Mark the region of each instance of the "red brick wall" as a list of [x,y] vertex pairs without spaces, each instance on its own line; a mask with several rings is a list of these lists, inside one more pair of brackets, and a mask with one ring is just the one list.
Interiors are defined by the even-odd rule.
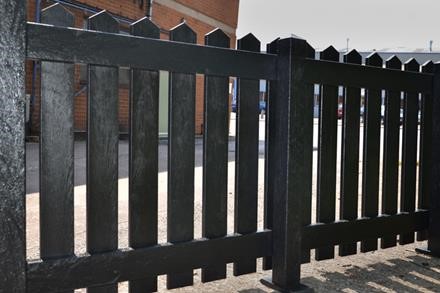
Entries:
[[238,16],[239,0],[224,0],[220,1],[216,0],[175,0],[184,5],[200,12],[218,20],[232,27],[236,28],[238,21]]
[[[175,0],[177,2],[206,15],[234,28],[237,26],[239,0],[225,0],[221,1],[211,0]],[[163,5],[153,2],[153,20],[162,30],[168,30],[180,23],[183,17],[188,24],[197,34],[197,41],[200,45],[204,43],[204,35],[216,28],[215,27]],[[78,2],[97,8],[106,10],[113,14],[134,20],[142,18],[146,13],[146,4],[141,9],[137,1],[101,0],[81,0]],[[87,106],[87,90],[75,98],[75,128],[78,132],[86,130]],[[119,118],[120,130],[125,133],[128,129],[129,99],[128,87],[121,87],[119,93]],[[203,127],[203,76],[197,74],[196,91],[196,133],[201,135]],[[39,133],[39,113],[40,109],[39,92],[39,78],[37,78],[35,87],[36,93],[36,97],[32,115],[32,125],[33,133]],[[76,20],[75,27],[83,27],[84,21],[89,15],[82,11],[68,8],[75,13]],[[26,81],[27,89],[27,93],[31,94],[32,74],[32,62],[26,64],[27,72]],[[35,16],[35,0],[28,0],[28,16],[29,20],[33,21]],[[80,83],[79,67],[77,66],[75,71],[76,91],[78,91],[85,85]],[[235,47],[236,38],[235,34],[231,36],[231,47]],[[42,1],[42,6],[44,7],[51,4],[51,1]],[[160,38],[168,39],[168,33],[162,33]]]

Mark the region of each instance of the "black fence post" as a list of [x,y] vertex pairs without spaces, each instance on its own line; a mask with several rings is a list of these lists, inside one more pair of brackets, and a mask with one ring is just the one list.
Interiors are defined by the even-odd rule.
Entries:
[[277,68],[277,79],[273,84],[277,89],[274,96],[270,97],[269,108],[269,114],[272,121],[268,136],[275,146],[270,150],[277,151],[273,155],[268,176],[272,184],[273,210],[273,237],[272,278],[262,280],[263,284],[273,289],[283,292],[314,292],[309,288],[300,284],[300,269],[302,261],[302,252],[303,208],[311,190],[305,182],[309,175],[307,166],[311,163],[311,156],[305,155],[308,144],[309,132],[313,130],[313,116],[309,115],[313,110],[313,103],[307,99],[313,99],[313,85],[306,85],[303,81],[303,58],[310,56],[310,47],[305,40],[294,38],[280,40],[276,47],[278,55]]
[[434,67],[434,74],[432,98],[432,130],[431,177],[431,181],[429,203],[429,215],[430,217],[428,231],[428,244],[426,249],[416,249],[417,251],[434,256],[440,257],[440,152],[438,151],[440,148],[440,63],[436,63]]
[[25,215],[25,67],[26,1],[22,0],[13,1],[5,0],[0,0],[0,16],[1,20],[0,33],[0,78],[1,82],[0,93],[0,257],[1,261],[0,272],[0,292],[26,292]]

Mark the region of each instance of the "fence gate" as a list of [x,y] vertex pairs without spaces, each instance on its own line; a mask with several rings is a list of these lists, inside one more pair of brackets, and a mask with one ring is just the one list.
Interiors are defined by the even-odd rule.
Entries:
[[[89,18],[87,30],[73,28],[73,15],[59,4],[53,5],[42,12],[43,24],[26,23],[25,2],[0,0],[2,24],[0,31],[0,164],[0,292],[71,292],[77,288],[88,288],[88,292],[118,292],[117,282],[129,281],[130,293],[157,291],[157,276],[166,274],[168,289],[193,285],[193,269],[202,268],[202,283],[226,278],[226,263],[234,263],[234,276],[257,271],[256,259],[263,257],[263,269],[272,269],[272,278],[262,282],[283,292],[312,289],[300,285],[300,264],[310,261],[313,249],[316,261],[333,258],[337,244],[340,256],[357,254],[360,241],[360,252],[367,252],[382,248],[415,242],[414,231],[418,240],[428,240],[427,252],[438,256],[440,252],[440,152],[440,91],[440,66],[430,62],[421,66],[413,59],[403,65],[396,56],[384,62],[377,53],[370,55],[362,66],[362,57],[355,51],[345,54],[341,64],[338,51],[331,47],[321,52],[319,60],[315,60],[315,52],[306,41],[298,38],[278,39],[267,46],[267,53],[260,53],[260,43],[251,33],[238,41],[238,50],[229,49],[230,38],[218,28],[205,36],[205,46],[195,45],[197,36],[185,22],[170,31],[170,41],[159,40],[159,29],[147,18],[132,23],[129,35],[119,34],[119,26],[109,13],[101,12]],[[41,61],[40,218],[40,260],[26,259],[25,198],[25,74],[24,63],[26,59]],[[88,64],[87,199],[87,255],[74,255],[74,148],[73,123],[74,68],[77,63]],[[130,107],[129,208],[129,249],[118,249],[118,67],[131,67]],[[170,71],[170,79],[167,243],[158,243],[158,112],[159,70]],[[194,121],[196,73],[205,75],[202,239],[194,239]],[[235,182],[234,233],[227,235],[228,119],[228,83],[231,76],[238,77],[238,105]],[[257,230],[259,82],[262,78],[269,83],[268,116],[266,127],[264,230]],[[313,141],[314,129],[313,105],[315,84],[319,86],[320,115],[317,121],[318,148],[314,159]],[[343,88],[342,141],[338,142],[338,88]],[[313,161],[317,161],[316,207],[313,203]],[[381,102],[384,122],[381,126]]]

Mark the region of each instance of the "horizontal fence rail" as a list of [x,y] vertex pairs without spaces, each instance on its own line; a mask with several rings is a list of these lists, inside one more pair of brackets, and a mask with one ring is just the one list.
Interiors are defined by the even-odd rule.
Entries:
[[421,92],[428,93],[432,91],[432,86],[433,79],[432,74],[411,72],[361,65],[334,62],[328,61],[309,59],[304,59],[304,82],[320,84],[338,85],[365,88],[394,90],[398,91]]
[[[27,26],[27,54],[28,58],[51,61],[59,61],[140,68],[155,70],[164,70],[228,76],[237,76],[272,80],[276,79],[275,72],[276,56],[269,54],[265,54],[190,44],[101,32],[59,27],[29,22]],[[382,89],[422,92],[431,92],[432,75],[350,64],[310,59],[305,59],[305,81],[313,83],[347,85],[355,87],[368,87]],[[148,56],[165,55],[170,58],[152,58]]]
[[138,68],[143,69],[193,73],[227,76],[236,76],[259,79],[275,79],[275,62],[276,56],[265,54],[241,51],[216,47],[205,46],[125,35],[85,30],[73,28],[66,28],[34,23],[27,23],[27,54],[28,58],[38,59],[50,61],[59,61]]
[[323,247],[330,245],[336,245],[347,244],[358,241],[375,238],[384,237],[401,233],[411,233],[424,230],[428,227],[429,215],[428,211],[421,210],[413,213],[403,213],[389,216],[384,214],[373,218],[360,218],[352,221],[342,220],[327,224],[321,223],[310,225],[304,228],[302,244],[304,248],[311,249]]
[[104,284],[142,278],[148,275],[160,275],[170,273],[177,273],[220,263],[228,263],[252,257],[256,258],[271,255],[271,231],[262,231],[245,235],[231,235],[216,239],[200,239],[178,244],[162,244],[153,247],[124,251],[118,251],[88,256],[79,256],[42,262],[29,262],[27,275],[29,292],[37,293],[56,292],[66,289],[75,288],[80,288],[93,285]]

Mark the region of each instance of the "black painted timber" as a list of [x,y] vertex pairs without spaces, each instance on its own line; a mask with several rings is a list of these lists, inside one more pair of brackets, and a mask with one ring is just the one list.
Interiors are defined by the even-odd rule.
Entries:
[[[100,65],[110,65],[124,67],[135,67],[153,70],[163,70],[180,72],[227,76],[240,76],[245,78],[262,79],[275,79],[275,68],[276,56],[252,52],[247,52],[215,47],[208,47],[195,44],[187,44],[179,42],[171,42],[164,40],[150,39],[118,34],[90,31],[73,28],[63,28],[33,23],[28,23],[27,28],[27,57],[51,61],[62,61],[80,63],[88,63]],[[152,56],[162,56],[162,58],[149,58]]]
[[[237,112],[236,127],[236,152],[235,175],[235,194],[234,229],[235,233],[245,234],[254,233],[257,229],[257,213],[258,191],[258,159],[259,137],[259,80],[253,79],[247,79],[239,77],[237,81],[237,103],[238,107]],[[251,33],[238,40],[237,48],[241,50],[260,52],[260,43]],[[256,261],[253,257],[239,263],[234,263],[234,276],[256,272]]]
[[[395,91],[386,91],[385,102],[384,124],[383,157],[382,202],[382,214],[393,215],[397,213],[398,201],[399,164],[400,126],[401,92]],[[386,68],[398,70],[402,70],[402,63],[397,56],[393,56],[386,61]],[[381,248],[388,248],[396,245],[396,235],[392,235],[381,239]]]
[[[74,65],[67,63],[59,63],[41,62],[41,95],[40,154],[40,255],[43,260],[54,258],[71,256],[74,252],[74,212],[73,208],[74,186],[73,176],[74,170],[74,142],[73,129],[74,85]],[[42,22],[60,26],[74,26],[74,16],[59,4],[55,4],[41,11]]]
[[[118,68],[89,65],[88,126],[87,153],[87,251],[92,254],[116,250],[118,246],[118,138],[119,131],[118,114]],[[109,31],[115,33],[119,31],[119,23],[104,11],[90,17],[88,23],[89,29]],[[101,287],[88,288],[88,293],[117,292],[117,283]]]
[[302,235],[304,217],[303,210],[304,202],[311,198],[311,191],[304,182],[309,179],[308,171],[312,162],[309,157],[305,155],[305,147],[309,145],[307,132],[314,121],[307,121],[310,117],[309,111],[313,113],[313,103],[306,101],[308,96],[312,94],[312,86],[304,82],[302,73],[304,69],[303,62],[297,62],[303,58],[308,57],[311,52],[310,47],[305,40],[291,38],[278,41],[278,79],[276,83],[276,96],[272,96],[271,101],[272,113],[270,117],[276,117],[272,123],[274,128],[270,128],[272,140],[271,147],[274,152],[272,164],[268,174],[271,184],[274,210],[273,217],[273,230],[272,283],[286,291],[300,289],[300,268],[303,260]]
[[[174,243],[190,241],[194,238],[194,173],[195,139],[194,135],[195,131],[195,74],[170,72],[169,123],[168,174],[168,199],[167,234],[168,242]],[[170,31],[170,39],[174,41],[192,43],[196,43],[196,35],[192,29],[184,22],[174,28]],[[167,278],[167,288],[170,289],[193,285],[193,271],[189,270],[173,274],[169,274]]]
[[[338,119],[337,115],[338,107],[338,89],[337,85],[325,85],[321,85],[319,128],[318,141],[318,163],[317,196],[317,206],[316,219],[318,223],[330,223],[335,220],[336,204],[336,181],[337,141],[337,131]],[[320,60],[339,62],[339,52],[331,46],[320,53]],[[318,248],[315,253],[316,260],[322,260],[334,258],[334,246]]]
[[[429,209],[429,196],[432,162],[432,119],[432,108],[433,104],[432,98],[432,94],[422,94],[420,106],[420,141],[419,164],[418,195],[418,209]],[[422,65],[422,72],[434,74],[434,64],[431,60]],[[422,241],[427,240],[427,231],[424,231],[417,233],[417,241]]]
[[[229,77],[209,76],[205,76],[204,112],[203,169],[203,200],[202,223],[202,236],[209,239],[224,237],[227,232],[227,219],[228,149],[229,123],[229,90],[228,92],[229,81]],[[208,46],[215,46],[229,48],[230,44],[230,39],[221,29],[216,29],[205,36],[205,44]],[[207,282],[226,278],[226,264],[220,264],[202,269],[202,282]]]
[[[136,69],[132,69],[131,73],[130,126],[129,171],[129,246],[135,249],[156,245],[158,240],[158,134],[159,84],[159,72]],[[131,25],[131,35],[153,38],[160,38],[160,29],[146,17]],[[152,275],[145,278],[129,282],[129,293],[138,293],[153,292],[157,291],[157,278]]]
[[435,256],[440,256],[440,152],[438,151],[440,148],[440,64],[436,63],[434,69],[433,97],[432,102],[433,100],[432,108],[433,110],[432,115],[433,119],[432,123],[432,139],[431,172],[430,195],[429,199],[430,213],[428,237],[428,249],[430,253]]
[[0,254],[1,264],[0,283],[1,291],[22,293],[26,293],[26,264],[25,191],[25,75],[25,63],[26,45],[25,41],[26,29],[26,1],[18,1],[0,0],[1,33],[0,74],[1,85],[0,90],[0,210]]
[[[381,89],[366,89],[364,118],[363,159],[362,186],[362,217],[376,217],[378,213],[379,187],[379,172],[380,150],[381,111]],[[361,252],[365,252],[372,251],[377,249],[377,239],[374,238],[361,241]],[[366,58],[366,65],[371,66],[382,67],[383,60],[376,52]]]
[[[418,128],[419,96],[418,92],[406,92],[404,98],[403,128],[402,151],[401,185],[401,189],[400,212],[410,212],[414,211],[416,206],[417,160]],[[414,58],[405,63],[404,67],[405,71],[419,72],[420,66]],[[399,244],[403,245],[415,242],[414,241],[414,233],[399,235]]]
[[[277,98],[277,90],[278,86],[276,80],[272,80],[268,82],[267,91],[268,95],[266,103],[266,121],[265,144],[265,168],[264,191],[264,229],[273,229],[273,219],[274,211],[273,200],[274,194],[279,187],[276,182],[281,174],[277,174],[273,169],[275,168],[275,160],[281,155],[279,151],[279,145],[277,141],[280,134],[280,124],[283,121],[278,111],[282,111],[283,109],[278,107],[280,104]],[[278,47],[279,37],[266,46],[266,51],[271,54],[278,54]],[[272,269],[272,257],[265,257],[263,260],[263,269],[268,270]]]
[[365,66],[327,61],[307,59],[303,61],[305,62],[304,79],[308,82],[322,84],[339,85],[364,88],[377,89],[384,89],[398,91],[404,91],[423,92],[427,93],[431,92],[432,74],[410,72],[387,69],[380,67],[376,67],[369,65]]
[[30,262],[28,266],[28,292],[37,293],[47,293],[60,291],[73,288],[81,288],[115,282],[123,282],[129,280],[142,278],[146,275],[161,275],[169,273],[175,273],[200,268],[214,264],[223,263],[229,263],[250,257],[256,258],[271,255],[271,231],[266,230],[255,233],[244,235],[231,235],[221,238],[207,240],[205,239],[194,240],[177,244],[166,243],[151,247],[132,250],[119,250],[101,254],[78,256],[42,262],[40,261]]
[[[340,218],[344,220],[354,220],[358,218],[358,200],[359,156],[360,120],[361,88],[347,87],[344,90],[342,130],[342,146],[341,169],[340,213]],[[344,63],[357,64],[362,64],[362,56],[355,50],[353,50],[344,55]],[[339,255],[344,256],[356,254],[357,250],[357,243],[350,243],[348,244],[339,246]]]

